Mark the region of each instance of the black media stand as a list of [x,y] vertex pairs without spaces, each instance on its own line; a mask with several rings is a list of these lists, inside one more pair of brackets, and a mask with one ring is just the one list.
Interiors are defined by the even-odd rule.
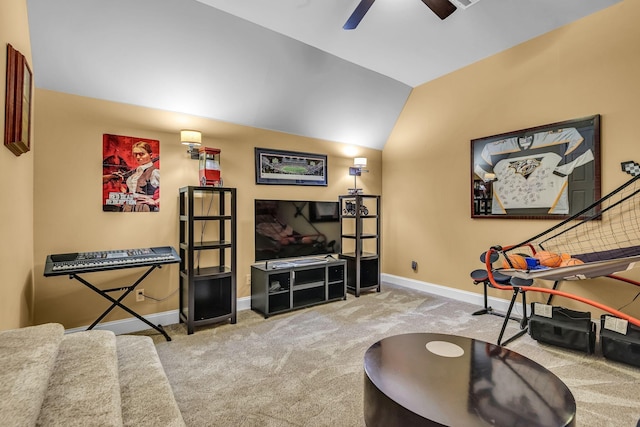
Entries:
[[334,259],[330,256],[316,256],[314,257],[280,259],[257,263],[251,266],[251,308],[261,313],[266,318],[272,315],[337,300],[346,299],[346,261]]

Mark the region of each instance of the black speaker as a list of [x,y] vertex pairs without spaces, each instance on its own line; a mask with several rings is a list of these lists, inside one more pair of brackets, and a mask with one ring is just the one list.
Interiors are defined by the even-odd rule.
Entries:
[[609,359],[640,367],[640,328],[630,323],[626,323],[617,317],[605,314],[601,316],[600,340],[603,356]]
[[576,311],[561,307],[555,307],[537,303],[531,303],[531,316],[529,320],[529,333],[534,340],[570,349],[583,351],[589,354],[593,354],[595,348],[596,332],[596,323],[591,320],[591,313]]

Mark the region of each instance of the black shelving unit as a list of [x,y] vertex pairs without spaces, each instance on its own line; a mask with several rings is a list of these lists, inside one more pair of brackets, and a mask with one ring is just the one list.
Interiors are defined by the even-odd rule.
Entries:
[[341,251],[339,258],[347,260],[347,289],[352,292],[356,297],[360,296],[361,291],[375,289],[379,293],[381,289],[380,281],[380,195],[368,195],[356,194],[339,196],[341,237]]
[[263,314],[266,319],[272,315],[337,300],[346,299],[346,261],[332,258],[325,258],[318,262],[313,258],[281,259],[253,264],[251,268],[251,308]]
[[188,186],[179,189],[179,235],[179,250],[181,259],[179,275],[180,297],[179,317],[181,322],[186,324],[188,334],[192,334],[195,327],[225,321],[236,323],[237,286],[236,281],[236,188]]

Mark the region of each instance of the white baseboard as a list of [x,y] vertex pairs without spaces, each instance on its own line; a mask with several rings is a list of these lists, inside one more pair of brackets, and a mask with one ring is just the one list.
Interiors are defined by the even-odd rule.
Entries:
[[[147,324],[134,317],[108,322],[100,323],[93,328],[96,330],[109,330],[113,332],[117,335],[140,331],[151,328]],[[166,312],[149,314],[142,316],[151,323],[158,325],[169,325],[179,323],[179,310],[172,310]],[[237,311],[250,309],[250,297],[245,297],[237,299]],[[88,325],[87,326],[69,329],[64,332],[69,333],[83,331],[87,329]]]
[[251,309],[251,298],[252,297],[248,296],[247,297],[243,297],[238,299],[237,302],[237,311],[247,310]]
[[[393,275],[381,273],[382,281],[403,287],[476,305],[481,307],[484,305],[482,293],[475,293]],[[109,322],[101,323],[95,326],[94,329],[112,331],[116,334],[124,334],[149,329],[149,326],[135,317]],[[151,323],[158,325],[169,325],[179,323],[178,309],[166,312],[149,314],[142,316]],[[488,297],[487,302],[494,310],[505,313],[508,308],[509,300],[492,297]],[[251,296],[239,298],[237,301],[237,311],[247,310],[251,308]],[[77,328],[67,329],[66,333],[76,332],[86,330],[87,326]]]
[[[477,305],[483,308],[484,304],[484,297],[482,293],[476,293],[434,284],[384,273],[381,276],[382,281],[396,285],[427,293]],[[487,300],[487,304],[495,310],[503,313],[507,311],[509,304],[509,300],[502,299],[488,296]]]

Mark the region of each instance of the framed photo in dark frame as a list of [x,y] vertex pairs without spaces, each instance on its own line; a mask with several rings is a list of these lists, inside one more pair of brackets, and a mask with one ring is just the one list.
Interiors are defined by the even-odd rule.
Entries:
[[600,114],[587,117],[471,140],[471,218],[530,219],[564,219],[583,210],[601,197],[600,144]]
[[327,186],[327,155],[259,148],[255,148],[255,164],[256,184],[291,185]]
[[24,56],[7,43],[6,95],[5,104],[5,137],[4,142],[5,146],[17,156],[25,153],[30,150],[31,137],[31,114],[33,78],[32,77],[32,72]]

